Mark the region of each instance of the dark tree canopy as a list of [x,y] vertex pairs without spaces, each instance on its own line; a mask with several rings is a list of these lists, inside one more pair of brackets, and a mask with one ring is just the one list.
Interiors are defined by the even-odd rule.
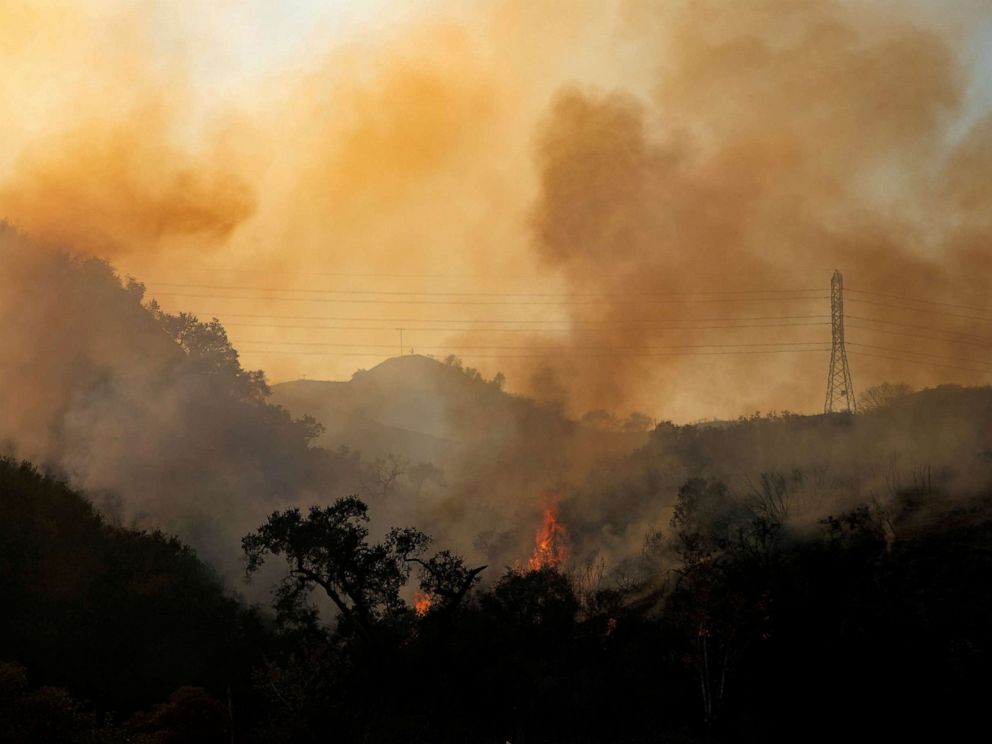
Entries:
[[247,572],[250,576],[259,569],[268,554],[284,557],[290,570],[280,589],[280,596],[287,607],[302,604],[315,586],[320,587],[335,605],[347,630],[352,630],[367,638],[371,638],[375,624],[404,612],[405,606],[399,593],[409,577],[411,566],[407,558],[421,554],[431,540],[427,535],[413,529],[392,529],[381,543],[368,543],[368,508],[355,496],[340,499],[328,507],[311,507],[306,515],[296,508],[272,514],[264,525],[244,538],[242,542],[247,561]]
[[238,353],[228,338],[224,327],[217,318],[202,323],[195,314],[183,312],[173,315],[162,310],[156,301],[152,300],[147,306],[163,329],[186,354],[193,365],[207,376],[217,379],[234,395],[243,400],[261,403],[270,395],[270,389],[261,370],[246,370],[241,367]]

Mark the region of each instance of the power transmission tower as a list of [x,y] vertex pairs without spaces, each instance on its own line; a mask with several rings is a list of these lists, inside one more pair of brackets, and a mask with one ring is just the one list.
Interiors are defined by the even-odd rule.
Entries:
[[831,278],[831,307],[832,347],[828,373],[826,397],[824,409],[825,414],[840,410],[852,412],[856,411],[856,403],[851,375],[846,352],[844,333],[843,286],[843,276],[836,269]]

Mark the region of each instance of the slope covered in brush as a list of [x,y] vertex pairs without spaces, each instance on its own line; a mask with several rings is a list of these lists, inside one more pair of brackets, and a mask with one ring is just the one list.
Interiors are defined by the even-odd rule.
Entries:
[[182,685],[202,686],[221,696],[229,685],[246,690],[249,671],[264,650],[266,634],[258,617],[225,594],[218,576],[181,542],[163,533],[137,531],[108,524],[85,497],[61,480],[38,472],[30,465],[0,459],[0,619],[0,661],[22,663],[33,680],[63,687],[101,709],[128,711],[162,701]]
[[992,387],[941,386],[898,397],[863,413],[805,416],[790,414],[748,417],[734,422],[678,426],[664,422],[652,432],[649,442],[634,454],[594,472],[563,505],[563,516],[575,536],[587,543],[589,552],[601,551],[617,560],[636,552],[646,536],[668,521],[680,486],[692,477],[722,481],[739,503],[760,509],[800,530],[816,530],[819,518],[866,505],[884,517],[892,540],[911,537],[972,508],[974,503],[992,492]]
[[261,374],[243,370],[221,324],[162,312],[145,300],[141,284],[121,281],[107,263],[38,245],[5,226],[0,229],[0,336],[5,352],[0,357],[0,440],[8,453],[61,471],[71,482],[93,494],[100,507],[143,525],[162,526],[190,541],[203,556],[232,576],[240,571],[236,559],[238,539],[274,507],[338,486],[345,494],[357,486],[355,463],[309,446],[314,432],[312,424],[293,420],[287,412],[267,402],[268,389]]
[[[391,523],[413,523],[443,538],[456,549],[490,563],[506,565],[531,555],[534,530],[548,501],[561,500],[595,468],[635,450],[647,440],[647,432],[631,426],[629,431],[567,419],[559,408],[505,392],[500,375],[488,381],[453,357],[443,362],[426,356],[411,355],[389,359],[370,369],[359,371],[348,382],[297,381],[274,385],[272,398],[297,416],[311,415],[327,427],[318,442],[329,448],[354,447],[370,458],[379,457],[386,475],[362,490],[378,504],[387,501]],[[389,484],[392,491],[405,490],[403,498],[373,499],[390,473],[399,476]]]

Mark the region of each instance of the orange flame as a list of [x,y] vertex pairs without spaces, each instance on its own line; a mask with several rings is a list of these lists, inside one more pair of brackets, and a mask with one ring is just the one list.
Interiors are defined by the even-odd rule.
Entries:
[[546,568],[558,569],[564,564],[567,558],[566,544],[568,536],[565,528],[558,520],[556,506],[546,506],[544,511],[542,524],[536,535],[536,547],[528,562],[528,566],[531,571],[536,571]]
[[414,597],[414,606],[415,612],[418,617],[422,617],[426,615],[432,605],[433,599],[432,594],[416,591]]

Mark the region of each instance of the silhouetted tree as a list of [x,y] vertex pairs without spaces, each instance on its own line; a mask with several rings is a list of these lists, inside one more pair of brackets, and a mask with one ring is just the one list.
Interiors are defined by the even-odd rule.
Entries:
[[115,733],[108,729],[101,731],[94,716],[66,690],[53,687],[29,688],[27,670],[20,664],[0,661],[0,744],[20,744],[24,742],[64,742],[68,744],[85,744],[116,741]]
[[414,487],[414,492],[418,497],[427,483],[432,481],[439,485],[444,485],[444,471],[431,463],[420,463],[409,468],[406,474],[408,479]]
[[650,430],[655,424],[655,420],[646,414],[636,411],[632,411],[620,424],[622,431],[627,432],[644,432]]
[[486,565],[469,569],[462,558],[447,550],[443,550],[426,560],[414,555],[405,555],[403,559],[420,567],[419,582],[421,590],[432,598],[431,611],[451,611],[457,609],[469,591],[478,581],[481,573],[486,569]]
[[858,397],[859,408],[864,411],[874,410],[886,407],[911,394],[913,390],[910,386],[904,383],[891,383],[885,382],[864,390]]
[[223,326],[217,318],[202,323],[194,314],[183,312],[173,315],[162,310],[156,301],[152,300],[148,305],[149,310],[165,331],[186,354],[190,361],[208,376],[221,380],[225,387],[237,397],[244,400],[261,403],[269,396],[270,390],[265,380],[264,373],[260,370],[249,371],[241,367],[238,353],[229,340]]
[[137,744],[226,744],[231,741],[232,724],[229,707],[200,688],[184,687],[175,691],[167,702],[156,705],[150,710],[136,715],[126,722],[124,729],[130,742]]
[[742,565],[754,570],[753,566],[766,565],[777,544],[780,524],[763,516],[755,515],[733,497],[722,482],[691,479],[680,488],[671,523],[675,536],[675,551],[678,557],[677,580],[668,605],[669,611],[689,641],[685,658],[695,670],[699,686],[705,724],[711,725],[720,715],[726,692],[728,676],[746,644],[763,633],[768,622],[768,592],[762,585],[740,580]]
[[363,489],[381,499],[387,498],[398,480],[407,473],[410,467],[410,461],[406,458],[390,454],[385,457],[376,458],[367,469],[367,473],[363,473],[361,478]]
[[290,568],[278,592],[280,604],[285,609],[304,606],[309,593],[316,587],[320,587],[339,611],[344,630],[356,632],[367,640],[372,640],[378,623],[401,613],[405,607],[399,594],[410,573],[409,557],[421,554],[431,540],[424,533],[411,529],[392,529],[382,543],[368,544],[368,508],[361,500],[353,496],[338,500],[329,507],[311,507],[306,517],[296,508],[273,513],[263,526],[243,538],[242,544],[247,560],[246,570],[249,576],[259,570],[268,554],[282,556]]

